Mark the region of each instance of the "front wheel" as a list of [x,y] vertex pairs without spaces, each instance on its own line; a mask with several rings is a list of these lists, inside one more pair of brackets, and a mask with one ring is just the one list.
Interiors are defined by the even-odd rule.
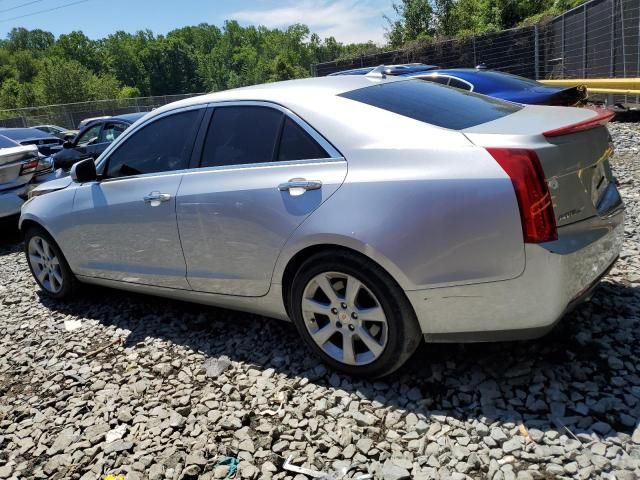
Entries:
[[52,238],[43,228],[33,226],[26,231],[24,241],[26,258],[31,272],[37,283],[48,296],[59,299],[70,296],[76,289],[77,281],[70,269],[60,249]]
[[399,286],[382,268],[363,257],[349,252],[324,252],[312,256],[302,264],[294,278],[289,298],[289,310],[296,326],[308,347],[334,368],[352,375],[379,377],[387,375],[399,368],[413,353],[419,344],[421,337],[420,330],[412,308]]

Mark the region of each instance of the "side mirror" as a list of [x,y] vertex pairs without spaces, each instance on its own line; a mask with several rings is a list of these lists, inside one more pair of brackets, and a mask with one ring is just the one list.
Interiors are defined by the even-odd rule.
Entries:
[[97,180],[97,175],[95,161],[91,158],[86,159],[76,163],[71,167],[70,174],[72,180],[77,183],[83,183],[92,182]]
[[62,145],[65,149],[73,148],[74,146],[73,142],[70,140],[65,140]]

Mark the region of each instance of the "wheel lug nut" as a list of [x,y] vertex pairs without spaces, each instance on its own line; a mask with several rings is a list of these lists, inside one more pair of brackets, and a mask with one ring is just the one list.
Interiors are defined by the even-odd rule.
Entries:
[[342,301],[341,306],[343,309],[347,309],[347,304],[343,302]]
[[348,327],[350,331],[354,331],[355,329],[354,325],[351,325],[351,323]]
[[357,319],[358,317],[357,313],[353,312],[351,315],[351,316],[353,319]]
[[334,313],[334,315],[338,313],[338,312],[337,308],[332,308],[331,311],[333,315]]
[[337,322],[336,325],[337,328],[342,328],[342,324],[341,322]]

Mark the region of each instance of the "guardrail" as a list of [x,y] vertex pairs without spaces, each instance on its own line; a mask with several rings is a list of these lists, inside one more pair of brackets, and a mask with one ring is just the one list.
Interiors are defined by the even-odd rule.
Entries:
[[590,93],[625,95],[629,95],[633,96],[640,95],[640,78],[601,78],[595,79],[591,78],[587,79],[567,79],[539,80],[539,82],[549,85],[558,86],[565,86],[569,87],[579,85],[584,85]]

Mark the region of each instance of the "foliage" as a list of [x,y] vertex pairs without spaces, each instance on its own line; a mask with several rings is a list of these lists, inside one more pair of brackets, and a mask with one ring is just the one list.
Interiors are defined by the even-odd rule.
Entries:
[[507,29],[525,24],[531,24],[540,19],[559,14],[563,11],[584,3],[585,0],[403,0],[393,5],[398,18],[394,20],[388,19],[387,37],[391,45],[396,48],[401,47],[411,42],[435,38],[462,37]]
[[104,38],[93,40],[79,30],[55,37],[47,31],[14,28],[0,44],[0,109],[112,98],[130,98],[139,96],[176,94],[225,89],[270,81],[284,80],[309,76],[311,64],[346,57],[376,52],[380,49],[373,43],[343,45],[332,37],[322,39],[303,25],[295,24],[284,30],[253,26],[243,27],[234,21],[228,21],[221,28],[207,23],[176,29],[165,35],[155,35],[149,30],[132,33],[118,31]]
[[[283,30],[252,26],[243,27],[237,21],[228,21],[221,27],[204,23],[174,30],[165,35],[155,35],[148,30],[131,33],[118,31],[102,39],[91,39],[79,30],[55,38],[53,34],[37,29],[14,28],[0,44],[0,109],[111,98],[127,98],[150,95],[164,95],[226,89],[258,83],[307,77],[311,64],[375,53],[382,49],[371,42],[356,44],[342,44],[332,37],[322,39],[305,25],[295,24]],[[475,35],[534,22],[580,4],[585,0],[399,0],[393,6],[396,16],[388,19],[387,37],[391,48],[411,48],[442,38]]]

